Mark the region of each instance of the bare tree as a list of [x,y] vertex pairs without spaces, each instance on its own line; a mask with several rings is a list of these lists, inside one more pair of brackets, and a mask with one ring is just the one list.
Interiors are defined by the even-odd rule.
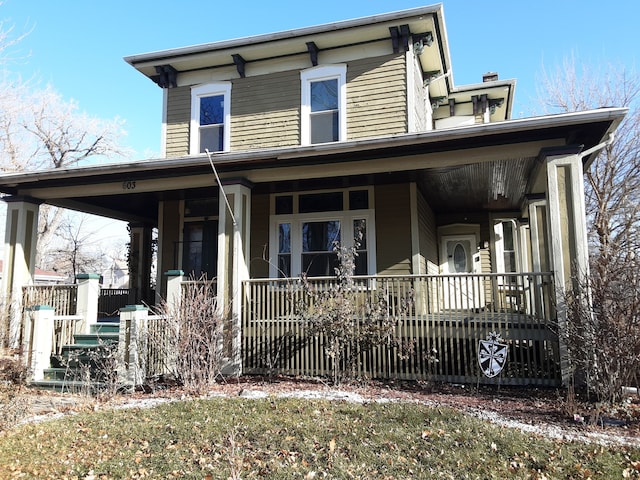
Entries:
[[640,381],[640,258],[635,255],[640,243],[640,76],[627,68],[600,65],[596,68],[586,65],[578,69],[575,58],[569,58],[551,74],[545,71],[540,85],[540,102],[553,112],[570,112],[610,106],[627,107],[630,111],[617,129],[613,141],[604,148],[585,173],[585,190],[590,242],[590,275],[585,278],[574,278],[574,289],[565,295],[569,317],[568,327],[564,333],[573,366],[585,377],[590,388],[604,401],[615,402],[621,398],[623,386]]
[[[120,119],[104,120],[81,111],[76,101],[64,99],[51,85],[40,89],[33,81],[27,83],[9,70],[9,52],[23,37],[14,35],[12,28],[0,22],[0,172],[14,172],[66,168],[85,162],[93,162],[104,158],[118,156],[125,153],[118,140],[124,134],[123,123]],[[39,246],[36,264],[41,265],[42,258],[61,224],[64,213],[56,208],[44,205],[39,220]]]
[[78,273],[97,272],[103,272],[107,259],[101,248],[96,248],[96,232],[86,232],[84,218],[73,219],[66,215],[59,226],[56,244],[50,251],[45,266],[69,277],[75,279]]

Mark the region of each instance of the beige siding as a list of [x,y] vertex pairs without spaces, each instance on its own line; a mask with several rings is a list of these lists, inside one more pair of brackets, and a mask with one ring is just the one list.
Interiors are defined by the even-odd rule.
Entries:
[[231,96],[231,111],[232,115],[231,130],[231,150],[242,150],[296,145],[300,145],[300,114],[301,92],[300,74],[297,70],[234,80]]
[[262,195],[252,195],[251,204],[251,217],[250,278],[269,278],[269,206],[270,198],[268,194]]
[[435,215],[433,211],[420,192],[418,190],[418,199],[417,203],[419,227],[419,243],[421,262],[421,273],[432,274],[439,274],[437,231]]
[[403,134],[407,131],[406,68],[404,54],[382,56],[350,62],[347,71],[347,130],[349,140],[381,135]]
[[376,186],[375,191],[377,268],[379,274],[411,274],[411,266],[410,190],[408,184]]
[[189,135],[191,92],[191,87],[179,87],[177,88],[168,89],[167,106],[166,154],[167,158],[189,155]]

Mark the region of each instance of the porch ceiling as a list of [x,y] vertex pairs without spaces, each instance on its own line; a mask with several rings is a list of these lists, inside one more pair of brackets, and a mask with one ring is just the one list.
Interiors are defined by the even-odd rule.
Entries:
[[449,211],[466,211],[483,210],[502,211],[519,209],[523,199],[523,195],[527,190],[528,179],[536,164],[536,157],[523,157],[513,159],[492,161],[446,168],[436,168],[420,171],[418,175],[418,183],[425,197],[434,211],[438,212]]

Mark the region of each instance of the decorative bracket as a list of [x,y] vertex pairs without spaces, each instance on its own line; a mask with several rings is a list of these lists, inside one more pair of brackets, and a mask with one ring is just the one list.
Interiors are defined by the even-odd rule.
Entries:
[[232,54],[232,57],[237,69],[238,73],[239,74],[241,78],[245,78],[245,70],[246,60],[239,54]]
[[318,57],[319,49],[315,43],[316,42],[307,42],[306,44],[310,57],[311,62],[313,66],[317,66],[318,64]]
[[448,101],[446,96],[440,96],[438,97],[433,97],[430,99],[432,108],[434,110],[445,104],[447,104]]
[[412,40],[415,53],[418,55],[422,54],[425,46],[430,47],[433,43],[433,35],[431,31],[419,34],[412,34]]
[[170,65],[163,65],[157,66],[155,68],[157,75],[150,78],[152,81],[162,88],[173,88],[177,87],[177,70]]
[[405,52],[409,50],[409,43],[410,31],[409,26],[405,24],[398,27],[388,27],[391,35],[393,49],[393,53],[399,53],[401,48],[405,51]]

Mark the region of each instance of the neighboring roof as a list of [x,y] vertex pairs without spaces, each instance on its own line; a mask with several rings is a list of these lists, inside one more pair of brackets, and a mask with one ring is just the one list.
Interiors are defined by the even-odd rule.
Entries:
[[[42,270],[43,269],[36,268],[34,274],[34,279],[36,282],[41,281],[51,282],[55,282],[66,281],[67,277],[58,273],[58,272]],[[3,260],[0,260],[0,277],[2,276],[3,270]]]

